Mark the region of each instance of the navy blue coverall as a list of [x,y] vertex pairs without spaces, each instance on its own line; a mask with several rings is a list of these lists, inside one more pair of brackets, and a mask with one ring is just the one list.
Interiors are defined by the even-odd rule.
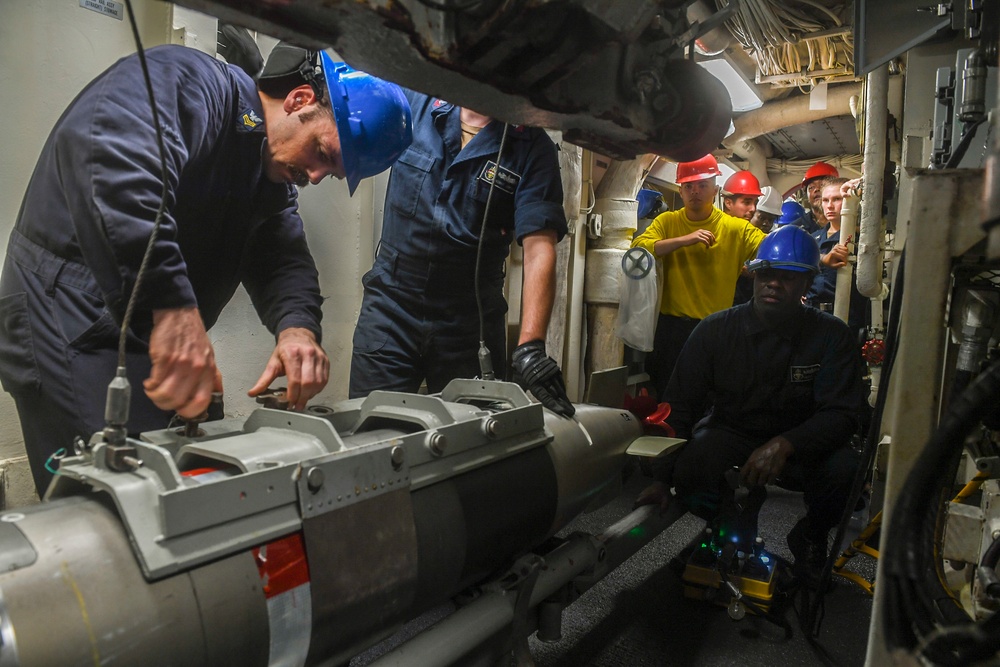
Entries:
[[[37,489],[41,493],[49,481],[44,464],[52,453],[102,428],[106,388],[115,373],[120,324],[164,190],[153,122],[138,59],[134,54],[119,61],[85,88],[58,120],[41,152],[10,239],[0,283],[0,381],[15,400]],[[240,283],[244,284],[263,323],[274,334],[291,327],[306,327],[320,339],[321,301],[317,272],[306,243],[293,186],[269,182],[261,169],[261,148],[265,138],[261,103],[254,82],[240,70],[185,46],[163,46],[146,51],[166,152],[165,214],[127,339],[127,371],[132,388],[130,433],[166,427],[171,415],[155,407],[142,390],[141,382],[150,375],[148,344],[153,310],[197,306],[207,328],[212,326]]]
[[478,240],[491,183],[495,180],[483,242],[480,276],[485,336],[497,377],[504,377],[506,364],[505,337],[504,263],[512,240],[520,242],[527,234],[553,228],[560,239],[567,232],[557,150],[543,129],[509,126],[499,170],[496,161],[505,124],[495,120],[479,131],[463,149],[461,142],[460,106],[407,90],[413,119],[413,143],[392,167],[386,197],[381,240],[374,266],[363,278],[364,297],[353,343],[350,397],[364,397],[374,390],[417,391],[425,379],[430,393],[438,392],[453,378],[478,376],[479,321],[474,284]]
[[[820,271],[815,278],[806,296],[807,302],[815,307],[819,308],[821,304],[830,304],[831,310],[835,295],[838,269],[822,265]],[[870,323],[871,318],[870,301],[857,290],[857,277],[856,272],[852,272],[851,293],[848,314],[848,324],[852,332],[857,337],[859,330],[866,328]],[[840,243],[840,234],[839,230],[828,236],[829,224],[812,234],[820,249],[820,256],[828,254],[834,246]]]
[[684,346],[665,393],[672,409],[669,421],[680,437],[689,439],[674,462],[670,479],[678,495],[692,512],[707,519],[714,519],[725,472],[734,467],[741,467],[757,447],[782,434],[796,448],[778,479],[778,485],[802,492],[812,527],[827,530],[837,523],[845,505],[858,460],[848,443],[859,426],[859,415],[865,409],[859,358],[849,328],[836,317],[802,305],[794,318],[777,328],[768,328],[755,313],[752,301],[711,315],[700,322]]

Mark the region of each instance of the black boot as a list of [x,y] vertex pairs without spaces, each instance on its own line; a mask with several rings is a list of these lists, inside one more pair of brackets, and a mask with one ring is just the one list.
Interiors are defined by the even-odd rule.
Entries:
[[788,534],[786,540],[794,559],[793,573],[805,582],[809,587],[816,588],[820,583],[829,552],[828,545],[828,537],[829,529],[816,529],[810,523],[808,517],[799,520]]

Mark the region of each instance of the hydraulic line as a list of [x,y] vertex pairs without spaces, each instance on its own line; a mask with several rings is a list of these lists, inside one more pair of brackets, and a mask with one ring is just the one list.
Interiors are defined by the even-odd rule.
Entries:
[[[900,256],[896,279],[893,284],[889,320],[886,327],[886,355],[882,378],[860,461],[842,517],[835,534],[833,544],[838,545],[842,543],[854,509],[860,497],[876,454],[882,419],[888,394],[889,382],[896,357],[902,302],[905,280],[905,247]],[[820,625],[818,614],[832,575],[833,566],[839,555],[831,549],[824,567],[818,591],[802,618],[802,628],[807,636],[818,636]]]
[[[926,533],[920,526],[941,501],[941,489],[947,485],[946,476],[953,467],[951,463],[961,451],[967,434],[1000,402],[1000,364],[994,364],[973,381],[965,392],[953,402],[936,432],[926,446],[910,473],[894,508],[896,519],[890,529],[886,544],[899,545],[886,554],[886,586],[892,593],[893,608],[886,618],[886,632],[890,650],[895,648],[914,649],[919,639],[927,639],[936,622],[935,613],[945,611],[933,607],[933,591],[929,591],[922,575],[932,563],[927,563],[928,551],[933,555],[933,542],[927,550]],[[940,643],[924,645],[924,653],[929,659],[950,662],[950,656],[939,652]]]
[[495,374],[492,364],[491,354],[485,342],[485,329],[484,312],[480,287],[480,271],[483,246],[490,207],[497,178],[500,178],[501,161],[509,126],[504,122],[503,131],[497,157],[497,172],[491,181],[484,209],[483,219],[478,239],[474,280],[474,288],[479,319],[479,329],[480,343],[478,355],[481,374],[483,380],[495,380]]

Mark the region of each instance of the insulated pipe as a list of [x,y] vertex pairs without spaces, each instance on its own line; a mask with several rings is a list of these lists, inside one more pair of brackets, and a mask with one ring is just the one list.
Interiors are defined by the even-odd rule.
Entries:
[[747,140],[787,127],[831,117],[850,114],[850,98],[860,93],[860,84],[852,85],[845,84],[831,87],[828,92],[826,109],[814,110],[809,109],[809,96],[804,95],[766,103],[761,107],[743,114],[734,120],[735,132],[722,141],[727,148],[732,148]]
[[882,246],[884,237],[882,214],[882,198],[885,164],[888,93],[888,65],[883,65],[868,74],[866,87],[863,184],[864,204],[862,208],[857,251],[858,274],[857,283],[859,293],[870,298],[878,298],[883,292],[882,280],[884,253]]
[[619,281],[622,254],[629,248],[637,226],[637,206],[636,197],[642,178],[657,156],[647,155],[634,160],[613,161],[597,188],[594,214],[601,214],[601,230],[588,244],[584,298],[587,304],[588,335],[587,344],[587,373],[621,366],[625,347],[615,333],[620,295]]
[[[582,191],[582,160],[583,148],[561,141],[559,145],[559,161],[564,193],[563,208],[568,229],[566,238],[556,246],[556,292],[551,311],[551,316],[546,337],[546,347],[552,357],[558,361],[565,382],[568,374],[567,362],[570,355],[568,336],[575,328],[574,335],[579,336],[580,322],[570,317],[573,306],[571,300],[573,291],[571,268],[573,257],[576,226],[580,213],[583,196]],[[578,401],[580,396],[569,394],[570,401]],[[579,312],[578,304],[575,312]]]
[[582,159],[581,178],[582,182],[579,212],[575,219],[570,220],[572,234],[569,240],[572,244],[570,257],[567,296],[567,313],[565,359],[562,369],[568,396],[571,401],[580,401],[583,397],[583,384],[582,351],[585,344],[583,339],[585,330],[584,292],[587,244],[587,217],[594,205],[593,164],[593,152],[584,149]]
[[771,184],[767,170],[767,159],[774,153],[769,142],[762,142],[753,138],[749,138],[744,140],[737,145],[731,146],[734,153],[746,158],[748,162],[748,169],[758,180],[761,186],[767,186]]
[[[848,322],[851,299],[853,268],[852,261],[848,260],[846,264],[837,271],[833,315],[845,322]],[[852,253],[853,238],[856,231],[859,199],[855,194],[844,197],[841,213],[840,242],[848,247],[849,257]]]

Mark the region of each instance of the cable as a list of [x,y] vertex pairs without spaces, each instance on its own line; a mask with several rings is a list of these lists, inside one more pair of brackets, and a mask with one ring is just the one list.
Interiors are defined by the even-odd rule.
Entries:
[[483,219],[478,240],[474,278],[474,288],[476,299],[479,322],[480,345],[478,354],[481,373],[484,380],[494,380],[495,376],[490,352],[485,342],[485,320],[480,287],[480,273],[482,253],[489,211],[496,182],[501,172],[501,161],[509,126],[505,121],[498,151],[496,163],[496,172],[491,180],[483,215]]
[[159,117],[144,51],[130,0],[125,0],[129,13],[130,23],[142,71],[147,94],[152,109],[152,122],[155,130],[160,162],[162,187],[159,205],[150,237],[137,273],[135,283],[131,292],[121,326],[118,350],[118,367],[124,370],[127,333],[140,289],[146,272],[165,212],[167,197],[167,168],[165,158],[165,151]]
[[470,10],[483,3],[483,0],[470,0],[467,2],[453,5],[447,2],[440,2],[436,0],[416,0],[422,5],[428,8],[445,12],[462,12]]
[[950,169],[957,167],[966,153],[978,129],[988,118],[984,117],[978,121],[966,126],[959,142],[954,148],[950,157],[944,168]]
[[981,373],[949,408],[938,429],[927,444],[909,474],[893,510],[894,521],[887,536],[887,544],[898,545],[886,553],[885,585],[899,593],[892,596],[899,606],[886,619],[886,635],[891,639],[890,649],[901,648],[912,650],[916,647],[918,637],[928,639],[921,648],[927,658],[952,664],[954,655],[949,648],[929,635],[936,630],[934,614],[932,592],[921,588],[921,571],[927,569],[926,548],[919,538],[927,532],[920,529],[930,510],[940,510],[941,471],[947,474],[951,468],[949,462],[960,453],[967,435],[1000,401],[1000,364],[996,363]]
[[[771,82],[774,87],[800,86],[807,80],[828,80],[836,76],[852,75],[853,53],[853,40],[842,35],[809,35],[842,26],[843,22],[835,11],[814,0],[794,0],[800,7],[795,7],[793,3],[774,0],[742,0],[725,25],[757,64],[759,76],[769,78],[782,77]],[[808,73],[820,70],[834,70],[840,68],[840,63],[848,63],[841,74],[816,77]],[[722,10],[731,4],[731,0],[716,0],[716,8]]]
[[[893,284],[889,320],[886,326],[886,356],[881,380],[869,426],[864,448],[841,519],[837,527],[833,543],[835,547],[841,544],[855,507],[862,492],[877,451],[880,429],[888,394],[889,382],[893,370],[897,352],[901,310],[905,279],[905,247],[900,255],[896,279]],[[807,606],[801,621],[802,629],[807,636],[818,636],[821,622],[818,613],[832,576],[833,565],[839,555],[832,549],[827,558],[813,604]]]
[[[108,385],[106,394],[104,440],[114,447],[124,446],[127,435],[127,427],[130,411],[131,389],[126,370],[126,348],[127,334],[166,208],[167,194],[167,171],[164,146],[160,122],[144,50],[139,33],[131,0],[126,0],[130,23],[146,90],[151,108],[151,117],[157,142],[162,186],[159,205],[151,232],[120,325],[117,365],[115,376]],[[109,457],[113,450],[108,449]]]

